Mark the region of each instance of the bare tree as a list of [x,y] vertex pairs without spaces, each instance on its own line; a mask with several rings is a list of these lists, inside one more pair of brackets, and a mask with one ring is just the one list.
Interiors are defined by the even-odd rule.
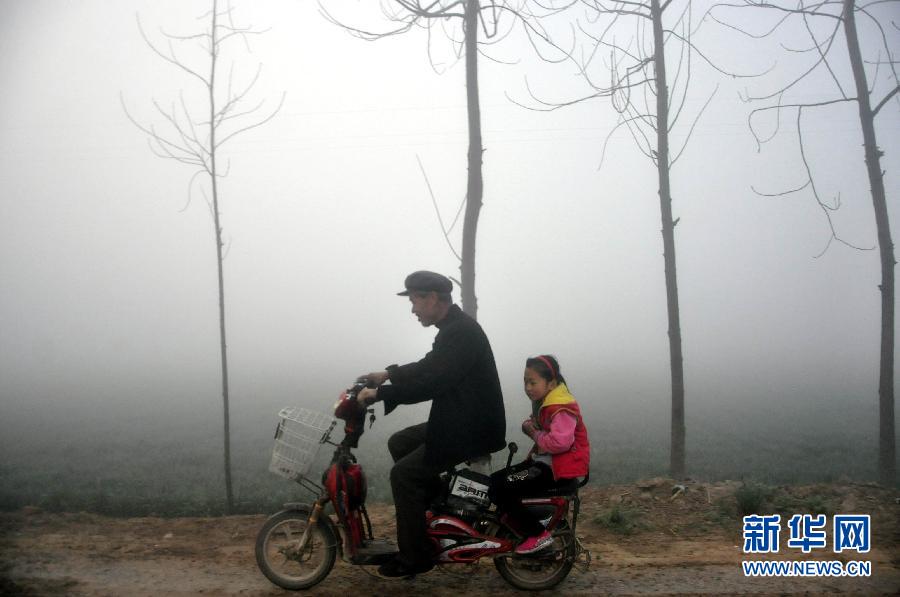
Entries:
[[[529,86],[532,102],[525,108],[551,110],[598,98],[609,98],[620,118],[604,143],[603,155],[613,134],[623,128],[627,129],[639,149],[655,166],[657,173],[666,289],[671,385],[670,475],[677,478],[685,477],[686,469],[685,442],[685,393],[682,340],[676,261],[675,228],[679,221],[673,214],[673,198],[670,174],[685,148],[696,123],[715,94],[714,89],[688,125],[683,144],[673,148],[670,135],[686,116],[685,109],[694,61],[698,58],[720,71],[693,43],[692,2],[668,0],[583,0],[577,7],[585,12],[576,19],[579,30],[587,39],[587,49],[577,56],[571,53],[570,60],[576,64],[589,87],[588,95],[562,101],[550,101],[538,97]],[[624,26],[631,26],[634,33],[621,42],[616,38]],[[674,58],[667,58],[668,47],[674,47]]]
[[[475,290],[475,258],[478,221],[483,202],[483,148],[478,80],[478,56],[483,45],[490,45],[504,38],[510,32],[513,22],[522,24],[529,40],[549,42],[539,23],[539,19],[521,3],[499,0],[393,0],[381,3],[385,18],[396,26],[381,33],[349,26],[328,12],[320,2],[321,11],[328,20],[362,39],[375,40],[407,32],[417,27],[427,30],[430,54],[434,28],[441,28],[465,62],[467,118],[469,144],[467,155],[468,168],[462,238],[461,255],[451,248],[460,261],[462,310],[477,319],[477,296]],[[545,13],[554,13],[560,9],[536,5]],[[443,232],[446,238],[450,231],[441,223]]]
[[[839,201],[829,202],[823,199],[816,185],[806,153],[802,122],[804,111],[821,110],[840,104],[856,102],[864,150],[864,159],[874,211],[881,265],[881,337],[880,341],[878,474],[881,484],[892,485],[896,482],[896,454],[894,402],[895,262],[881,159],[883,152],[878,148],[875,119],[885,106],[900,106],[897,47],[898,24],[895,19],[900,0],[873,0],[861,2],[854,0],[798,0],[779,2],[746,0],[737,4],[724,4],[714,8],[717,13],[730,8],[765,10],[775,13],[776,25],[761,33],[748,32],[745,25],[736,26],[712,13],[719,22],[751,37],[766,38],[785,25],[797,21],[808,37],[809,46],[791,54],[808,56],[808,62],[800,74],[771,93],[747,97],[748,101],[768,104],[750,111],[749,128],[760,145],[777,135],[777,125],[771,134],[761,134],[757,122],[762,115],[773,114],[778,121],[783,112],[796,111],[796,129],[806,181],[797,188],[776,194],[783,194],[809,189],[827,219],[830,235],[823,254],[834,240],[856,249],[861,248],[843,239],[835,228],[830,214],[841,206]],[[822,74],[833,83],[834,95],[813,101],[791,102],[790,93],[803,91],[803,83],[815,74]],[[864,21],[875,43],[869,60],[864,59],[858,31],[858,18]],[[848,59],[849,70],[843,66],[843,59]],[[841,44],[841,29],[846,44]]]
[[[284,94],[276,107],[266,110],[264,99],[251,106],[245,105],[261,73],[260,63],[247,82],[240,84],[235,76],[235,66],[233,62],[223,83],[220,76],[220,60],[225,43],[241,41],[246,45],[249,36],[264,33],[249,27],[239,27],[234,24],[230,2],[222,9],[217,0],[212,0],[210,10],[197,19],[204,24],[202,31],[187,35],[176,35],[160,32],[166,43],[165,51],[147,37],[138,17],[138,27],[145,42],[156,55],[200,83],[204,100],[190,107],[182,94],[168,109],[153,99],[153,104],[162,123],[162,127],[140,124],[130,113],[122,99],[122,106],[131,122],[147,135],[150,147],[155,155],[193,167],[195,171],[188,185],[188,206],[191,200],[195,183],[203,177],[208,181],[209,196],[203,186],[198,186],[209,207],[213,221],[218,281],[220,348],[224,436],[224,468],[227,510],[232,512],[234,504],[231,471],[229,399],[225,311],[224,257],[218,180],[227,175],[228,165],[223,172],[218,162],[222,146],[237,135],[266,123],[280,110],[284,100]],[[175,48],[199,48],[202,57],[193,64],[182,58]]]

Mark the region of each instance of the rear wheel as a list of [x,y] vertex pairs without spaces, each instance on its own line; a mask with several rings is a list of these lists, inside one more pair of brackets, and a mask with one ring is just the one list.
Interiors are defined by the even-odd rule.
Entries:
[[306,589],[322,581],[330,572],[335,562],[337,547],[337,540],[330,526],[321,522],[309,528],[308,539],[304,546],[300,546],[301,539],[308,526],[310,511],[307,507],[280,512],[270,517],[260,530],[257,537],[255,550],[257,563],[264,575],[272,582],[282,588],[292,590]]
[[566,578],[572,567],[576,556],[575,536],[565,521],[552,532],[554,540],[553,544],[540,552],[527,555],[512,554],[495,558],[494,563],[501,576],[512,586],[522,590],[545,590],[556,586]]

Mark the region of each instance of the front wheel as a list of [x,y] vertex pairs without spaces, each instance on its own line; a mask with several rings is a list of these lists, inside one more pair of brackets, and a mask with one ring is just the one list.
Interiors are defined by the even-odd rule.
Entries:
[[[268,519],[258,533],[255,549],[257,563],[260,569],[268,579],[279,587],[290,590],[298,590],[310,588],[323,580],[330,572],[336,560],[337,540],[330,526],[321,521],[311,528],[308,524],[310,512],[308,507],[279,512]],[[301,539],[309,526],[309,534],[305,544],[301,546]]]
[[521,590],[545,590],[556,586],[566,578],[574,563],[577,551],[574,534],[564,521],[552,532],[554,540],[553,544],[545,549],[533,554],[525,555],[512,554],[494,559],[495,566],[502,577],[512,586]]

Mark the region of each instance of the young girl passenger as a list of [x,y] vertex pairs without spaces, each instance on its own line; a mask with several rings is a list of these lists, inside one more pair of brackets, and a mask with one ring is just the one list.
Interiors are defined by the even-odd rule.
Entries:
[[569,483],[574,479],[588,475],[590,455],[588,435],[577,403],[567,387],[556,358],[550,355],[542,355],[525,360],[524,387],[526,395],[532,403],[534,415],[523,421],[522,431],[535,442],[524,462],[492,474],[491,487],[493,500],[514,519],[519,531],[526,537],[514,550],[519,554],[534,553],[552,544],[553,538],[537,518],[522,507],[519,499],[522,495]]

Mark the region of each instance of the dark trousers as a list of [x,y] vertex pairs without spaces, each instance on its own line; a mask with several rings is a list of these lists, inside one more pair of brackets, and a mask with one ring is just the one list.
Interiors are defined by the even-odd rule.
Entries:
[[414,566],[431,562],[432,548],[426,536],[425,514],[429,499],[433,497],[433,490],[439,482],[439,474],[450,465],[429,464],[425,459],[425,442],[427,423],[422,423],[399,431],[391,436],[388,442],[388,447],[395,464],[390,473],[391,486],[395,505],[397,526],[397,537],[401,562],[410,566]]
[[527,537],[537,535],[543,532],[544,528],[536,516],[532,515],[521,503],[521,498],[533,492],[556,486],[551,468],[545,464],[528,460],[491,474],[491,499],[498,507],[502,511],[511,517],[517,530]]

